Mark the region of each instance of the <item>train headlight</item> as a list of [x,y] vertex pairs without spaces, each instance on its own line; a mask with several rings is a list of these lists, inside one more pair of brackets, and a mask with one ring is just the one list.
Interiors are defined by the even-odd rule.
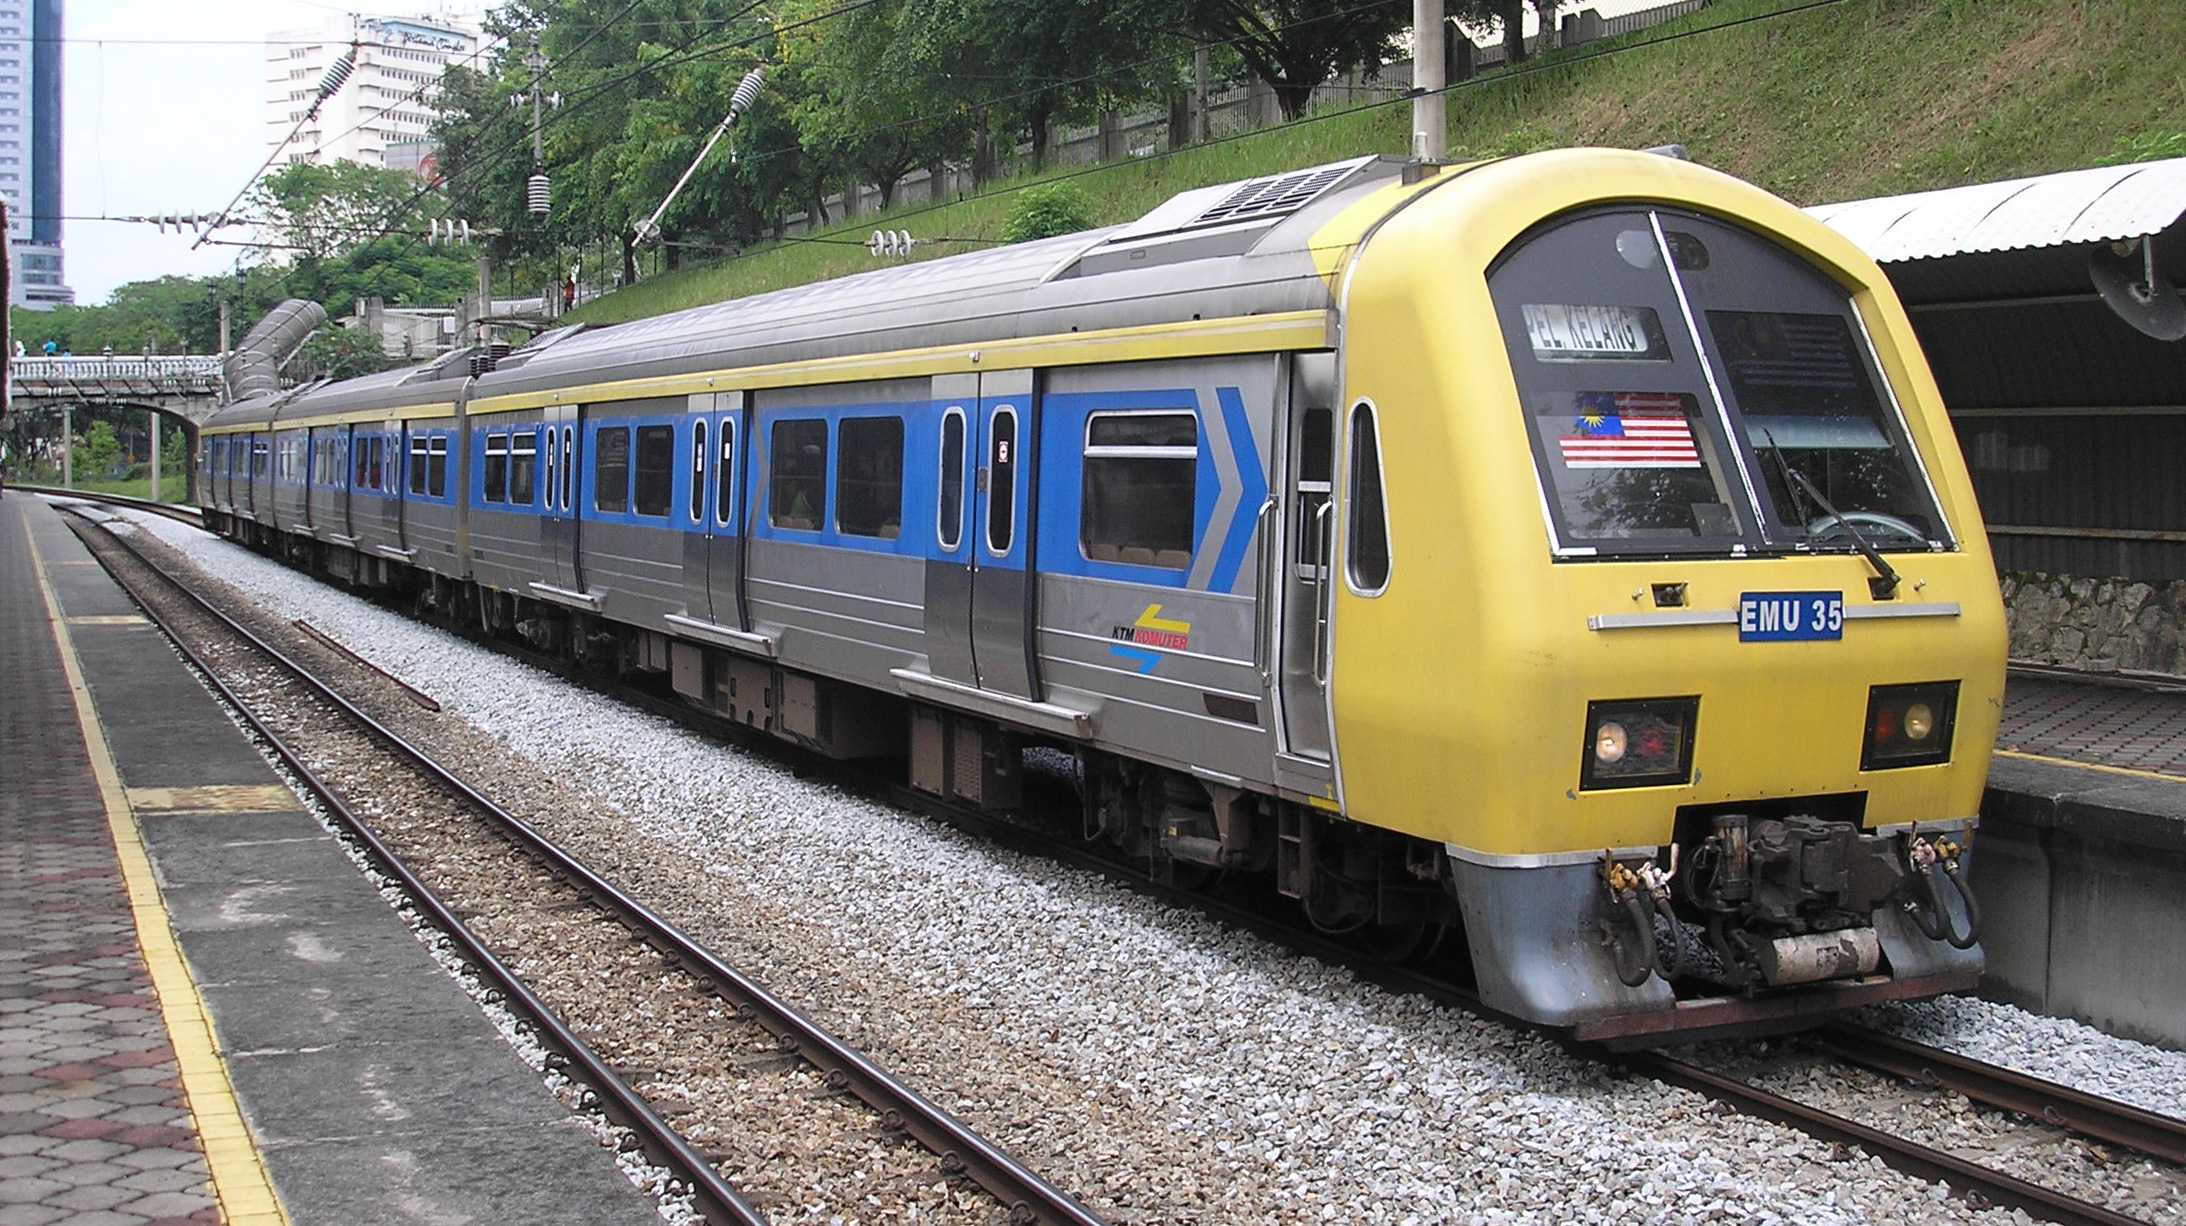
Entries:
[[1959,684],[1955,681],[1871,688],[1861,762],[1863,771],[1940,763],[1950,759],[1955,707]]
[[1904,723],[1905,735],[1909,741],[1917,742],[1926,741],[1934,731],[1935,723],[1932,709],[1928,704],[1917,702],[1906,708]]
[[1580,790],[1590,790],[1682,784],[1690,780],[1698,697],[1591,702],[1588,707],[1585,744],[1580,773]]
[[1605,765],[1614,765],[1622,760],[1628,747],[1628,736],[1624,727],[1617,722],[1605,721],[1597,726],[1595,733],[1595,762]]

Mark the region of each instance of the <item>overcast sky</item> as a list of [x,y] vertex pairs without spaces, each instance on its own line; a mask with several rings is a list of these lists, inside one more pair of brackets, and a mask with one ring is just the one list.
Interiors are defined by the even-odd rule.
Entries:
[[[316,0],[65,0],[64,137],[65,276],[82,304],[98,304],[119,284],[170,274],[205,276],[233,268],[240,248],[207,246],[191,251],[193,237],[144,225],[82,218],[218,211],[238,193],[265,159],[264,36],[271,31],[311,27],[355,7]],[[381,15],[476,13],[484,6],[474,0],[413,0],[408,4],[363,9]]]

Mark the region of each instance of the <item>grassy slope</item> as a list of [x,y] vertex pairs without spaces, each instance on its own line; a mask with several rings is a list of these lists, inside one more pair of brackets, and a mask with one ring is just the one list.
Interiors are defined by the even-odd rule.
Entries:
[[[1849,0],[1801,12],[1785,0],[1726,0],[1685,21],[1549,59],[1521,73],[1471,82],[1451,93],[1450,143],[1454,152],[1479,155],[1567,145],[1645,146],[1682,142],[1696,160],[1760,184],[1803,205],[2080,168],[2109,153],[2119,139],[2148,132],[2186,130],[2186,5],[2176,0]],[[1407,147],[1408,103],[1339,113],[1170,156],[1104,168],[1077,179],[1099,202],[1101,225],[1133,218],[1179,191],[1375,152],[1400,153]],[[654,279],[587,305],[577,316],[597,323],[630,319],[874,268],[862,246],[790,242]],[[1015,190],[1040,179],[995,184],[979,197],[939,208],[915,206],[857,220],[826,235],[860,241],[875,228],[906,229],[919,236],[986,238],[998,234]],[[922,250],[945,255],[966,247],[943,243]]]

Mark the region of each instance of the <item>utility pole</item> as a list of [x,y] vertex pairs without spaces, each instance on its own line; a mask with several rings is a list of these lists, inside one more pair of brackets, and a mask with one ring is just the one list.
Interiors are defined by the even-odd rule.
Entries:
[[[544,76],[549,63],[541,48],[538,34],[534,32],[531,45],[522,62],[532,75],[529,95],[532,114],[531,125],[533,172],[527,179],[527,207],[532,216],[534,229],[543,229],[550,206],[550,183],[544,167],[542,125],[542,110],[547,101],[544,94]],[[554,100],[558,104],[558,94]]]
[[1447,156],[1446,121],[1447,117],[1444,0],[1413,0],[1413,42],[1415,90],[1412,109],[1412,157],[1425,162],[1440,162]]

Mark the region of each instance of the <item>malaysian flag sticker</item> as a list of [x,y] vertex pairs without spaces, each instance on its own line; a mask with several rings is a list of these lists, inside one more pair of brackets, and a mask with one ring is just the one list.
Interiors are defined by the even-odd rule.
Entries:
[[1682,396],[1673,394],[1621,393],[1581,393],[1577,398],[1577,413],[1568,429],[1556,439],[1565,465],[1571,468],[1613,468],[1636,467],[1699,468],[1701,463],[1690,425],[1686,421]]

